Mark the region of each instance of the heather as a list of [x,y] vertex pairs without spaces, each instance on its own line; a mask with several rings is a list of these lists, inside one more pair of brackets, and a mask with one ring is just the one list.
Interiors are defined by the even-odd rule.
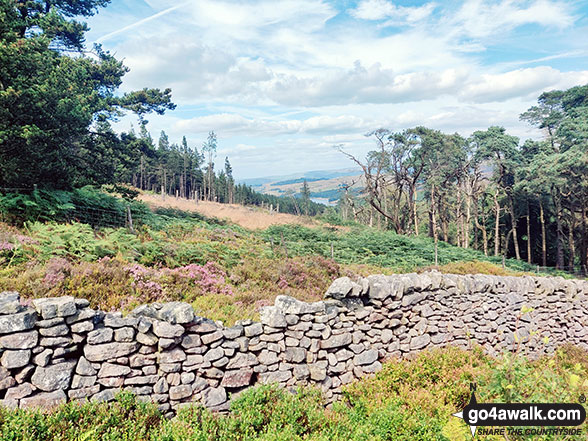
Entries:
[[[228,415],[215,414],[195,405],[182,409],[174,419],[166,420],[151,403],[142,402],[128,392],[122,393],[111,403],[71,402],[51,411],[0,409],[0,440],[23,441],[76,440],[150,440],[154,441],[205,440],[211,441],[262,440],[325,440],[382,441],[386,440],[461,441],[471,439],[468,426],[451,414],[462,409],[469,400],[471,382],[477,382],[477,399],[483,402],[527,401],[532,402],[574,402],[582,394],[588,393],[588,354],[578,348],[567,346],[546,357],[531,362],[523,352],[514,354],[507,352],[497,358],[488,357],[477,347],[464,350],[450,347],[420,353],[409,360],[388,359],[381,371],[374,376],[360,380],[345,388],[343,399],[329,408],[324,408],[320,389],[302,388],[290,391],[271,385],[264,385],[247,390],[234,399]],[[536,439],[549,440],[578,439],[582,438],[511,436],[512,441]],[[498,440],[504,438],[487,436],[483,439]]]
[[[129,227],[111,228],[79,222],[59,223],[54,221],[28,220],[16,224],[0,223],[0,290],[18,290],[24,298],[70,295],[90,300],[93,307],[109,310],[128,310],[142,303],[177,300],[190,302],[199,314],[230,324],[241,319],[256,318],[258,307],[271,304],[277,295],[286,294],[307,301],[318,301],[336,277],[421,271],[434,267],[434,247],[432,239],[425,237],[408,237],[351,223],[343,227],[332,226],[325,217],[312,226],[290,225],[274,225],[262,230],[250,230],[225,220],[204,217],[195,213],[160,207],[152,211],[144,206],[143,217],[137,217],[132,231]],[[507,260],[504,268],[493,258],[476,251],[441,243],[438,248],[438,270],[459,273],[520,274],[533,268],[519,261]],[[116,205],[121,202],[110,196],[97,196],[97,191],[86,188],[82,192],[91,196],[92,203]]]

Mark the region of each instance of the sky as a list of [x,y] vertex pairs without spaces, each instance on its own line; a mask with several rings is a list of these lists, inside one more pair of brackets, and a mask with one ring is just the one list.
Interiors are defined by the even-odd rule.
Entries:
[[[397,131],[420,125],[465,136],[498,124],[522,139],[541,137],[541,133],[518,118],[520,114],[534,104],[543,91],[567,88],[588,83],[588,1],[540,0],[389,1],[385,0],[267,0],[245,1],[215,0],[116,0],[88,20],[87,45],[97,43],[123,61],[130,70],[124,78],[121,93],[146,87],[171,88],[176,109],[162,116],[150,115],[148,129],[156,141],[163,129],[174,143],[185,135],[190,145],[200,149],[210,130],[218,134],[217,164],[222,164],[228,155],[237,179],[353,167],[352,162],[336,149],[336,145],[361,158],[376,144],[366,133],[381,128]],[[128,116],[115,125],[118,130],[129,130],[131,123],[137,126],[136,118]]]

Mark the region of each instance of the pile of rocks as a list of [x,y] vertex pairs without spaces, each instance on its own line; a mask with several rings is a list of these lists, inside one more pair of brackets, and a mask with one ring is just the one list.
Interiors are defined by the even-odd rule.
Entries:
[[376,275],[358,279],[341,278],[334,281],[322,302],[306,303],[287,296],[277,296],[274,306],[262,308],[260,322],[242,321],[231,327],[195,315],[191,305],[179,302],[141,306],[125,316],[92,310],[86,300],[64,297],[33,300],[32,307],[22,305],[17,292],[0,293],[0,404],[14,407],[46,407],[69,400],[86,399],[108,401],[120,390],[130,390],[142,399],[156,403],[169,416],[186,403],[198,402],[219,412],[229,409],[230,398],[256,383],[278,383],[286,387],[313,385],[322,389],[328,403],[340,397],[342,386],[381,369],[383,359],[392,356],[404,356],[418,350],[450,344],[467,347],[476,342],[492,354],[522,343],[532,355],[548,352],[563,343],[573,343],[588,349],[588,282],[546,278],[444,275],[431,273],[386,276]]

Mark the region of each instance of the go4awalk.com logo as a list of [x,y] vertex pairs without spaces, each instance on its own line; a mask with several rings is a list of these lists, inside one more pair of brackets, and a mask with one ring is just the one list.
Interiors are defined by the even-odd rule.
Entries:
[[[481,428],[479,434],[491,435],[540,435],[557,434],[567,436],[573,436],[582,434],[582,429],[577,427],[586,420],[586,410],[581,404],[575,403],[478,403],[475,396],[476,384],[470,384],[471,394],[470,401],[462,411],[452,415],[461,418],[469,425],[473,437],[475,437],[479,426]],[[493,429],[485,429],[490,426]]]

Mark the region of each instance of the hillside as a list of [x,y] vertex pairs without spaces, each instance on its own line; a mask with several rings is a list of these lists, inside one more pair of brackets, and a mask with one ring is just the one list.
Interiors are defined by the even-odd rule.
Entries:
[[276,212],[270,213],[268,209],[263,209],[259,207],[244,206],[239,204],[224,204],[207,201],[199,201],[189,200],[182,198],[167,197],[163,198],[159,195],[147,194],[146,193],[139,196],[139,200],[145,202],[152,207],[171,208],[185,211],[198,213],[206,217],[213,218],[223,219],[240,226],[251,230],[264,229],[272,225],[294,224],[299,225],[315,225],[318,223],[311,218]]

